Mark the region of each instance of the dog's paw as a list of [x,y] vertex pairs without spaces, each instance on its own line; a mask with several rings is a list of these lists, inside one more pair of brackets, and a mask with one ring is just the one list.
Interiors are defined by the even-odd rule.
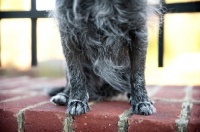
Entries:
[[68,99],[67,95],[63,93],[60,93],[52,97],[50,101],[58,105],[67,105],[68,101]]
[[133,114],[150,115],[154,113],[156,113],[156,110],[152,103],[153,102],[144,101],[146,102],[140,102],[135,105],[133,105]]
[[72,100],[71,101],[70,100],[68,104],[68,108],[67,112],[72,115],[78,115],[83,114],[90,110],[90,108],[87,103],[85,103],[80,100]]

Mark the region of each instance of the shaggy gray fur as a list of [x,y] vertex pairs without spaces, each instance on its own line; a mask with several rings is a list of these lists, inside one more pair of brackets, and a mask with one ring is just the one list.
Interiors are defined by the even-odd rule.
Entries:
[[154,6],[147,3],[147,0],[57,0],[55,8],[51,15],[57,20],[57,24],[60,32],[63,50],[66,59],[67,65],[66,71],[67,81],[68,82],[65,90],[52,97],[51,101],[57,104],[68,105],[68,113],[74,115],[79,115],[88,111],[89,107],[87,103],[89,99],[94,100],[101,100],[118,94],[119,93],[128,92],[130,95],[130,102],[133,107],[133,113],[148,115],[156,112],[156,110],[153,106],[151,101],[148,97],[146,92],[144,74],[146,54],[148,42],[147,21],[149,17],[159,12],[159,9]]

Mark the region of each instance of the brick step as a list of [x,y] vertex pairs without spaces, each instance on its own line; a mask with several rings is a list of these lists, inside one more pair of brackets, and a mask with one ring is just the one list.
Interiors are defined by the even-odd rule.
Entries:
[[131,115],[131,106],[125,99],[116,101],[89,102],[91,109],[88,113],[80,116],[71,116],[66,113],[67,106],[57,106],[49,102],[50,98],[44,93],[44,89],[48,87],[61,86],[65,86],[65,79],[34,78],[26,77],[6,78],[1,76],[0,81],[0,132],[15,132],[17,131],[22,132],[26,131],[27,132],[59,132],[63,131],[65,132],[69,131],[82,132],[100,132],[104,131],[111,132],[147,132],[159,132],[184,131],[195,132],[200,131],[200,86],[155,86],[151,85],[147,86],[148,94],[155,102],[154,106],[156,107],[157,113],[149,116],[135,115]]

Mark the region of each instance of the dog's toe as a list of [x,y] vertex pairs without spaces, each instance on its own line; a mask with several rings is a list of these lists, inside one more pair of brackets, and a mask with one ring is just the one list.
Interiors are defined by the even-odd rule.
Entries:
[[133,114],[149,115],[154,114],[152,113],[156,113],[156,109],[155,108],[152,104],[153,103],[149,102],[145,101],[147,102],[139,102],[138,104],[134,105],[133,106]]
[[67,105],[68,101],[67,96],[64,94],[60,94],[62,93],[58,94],[52,97],[50,101],[58,105]]
[[90,108],[87,103],[85,103],[79,100],[71,100],[68,104],[68,108],[67,112],[72,115],[78,115],[83,114],[90,110]]

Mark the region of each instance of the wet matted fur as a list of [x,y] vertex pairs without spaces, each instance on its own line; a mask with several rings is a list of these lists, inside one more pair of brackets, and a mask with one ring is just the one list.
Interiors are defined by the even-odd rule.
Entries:
[[133,114],[142,114],[147,115],[155,113],[156,110],[148,96],[145,87],[145,79],[144,77],[145,63],[148,41],[147,22],[149,17],[158,13],[160,9],[155,6],[148,4],[147,0],[57,0],[55,8],[51,14],[56,20],[60,32],[63,50],[66,60],[67,66],[66,70],[67,84],[66,88],[55,91],[51,91],[51,95],[56,95],[52,97],[51,101],[57,104],[64,105],[68,105],[68,113],[72,115],[79,115],[85,113],[90,109],[88,105],[88,100],[101,100],[125,92],[129,93],[130,97],[130,102],[133,108]]

